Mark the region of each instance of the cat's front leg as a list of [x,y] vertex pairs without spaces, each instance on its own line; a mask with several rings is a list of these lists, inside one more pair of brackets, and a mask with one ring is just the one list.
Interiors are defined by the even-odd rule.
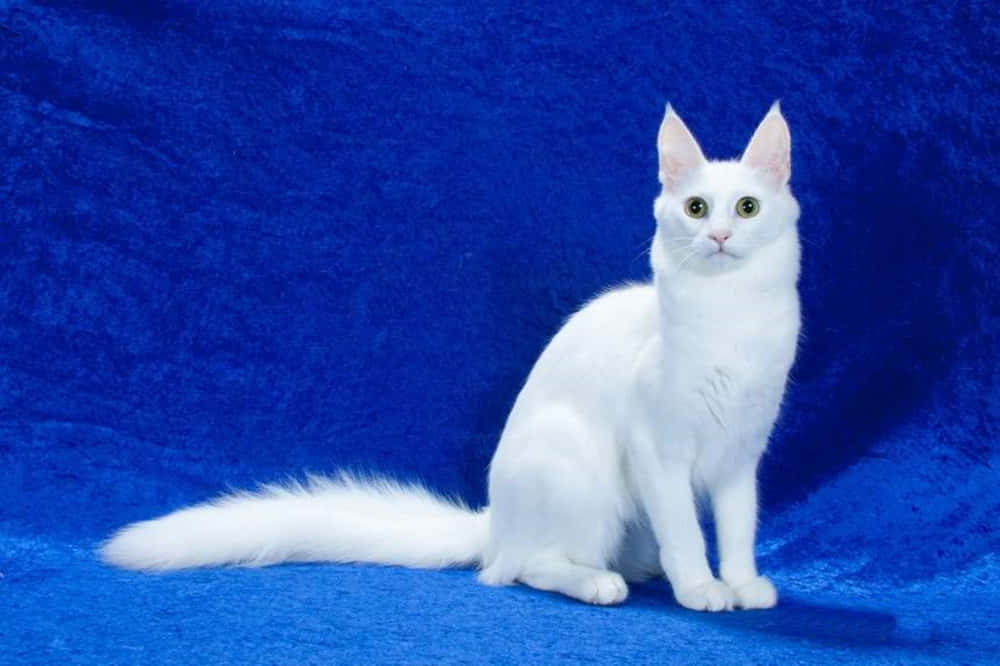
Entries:
[[719,553],[720,577],[734,590],[737,606],[746,609],[772,608],[777,602],[777,591],[769,579],[759,575],[755,561],[754,547],[757,518],[757,494],[756,481],[757,459],[746,464],[717,484],[711,490]]
[[[633,433],[631,455],[631,468],[641,501],[659,544],[661,565],[670,583],[678,603],[691,610],[710,611],[732,610],[736,598],[728,585],[713,576],[707,560],[705,542],[698,520],[691,480],[691,463],[682,457],[664,457],[662,449],[653,440],[639,433]],[[671,448],[678,449],[675,442]]]

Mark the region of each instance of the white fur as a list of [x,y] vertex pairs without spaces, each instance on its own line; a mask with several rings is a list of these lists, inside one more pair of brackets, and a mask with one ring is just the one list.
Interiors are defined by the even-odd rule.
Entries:
[[138,522],[123,529],[101,547],[101,556],[108,562],[131,569],[160,571],[228,563],[249,566],[262,566],[284,562],[336,561],[341,562],[371,562],[423,568],[439,568],[477,563],[486,542],[488,523],[485,513],[471,511],[462,503],[437,497],[421,487],[382,480],[362,481],[346,475],[333,478],[311,477],[307,484],[269,485],[254,493],[235,493],[149,521]]
[[[755,562],[756,469],[778,413],[799,332],[797,205],[788,188],[790,137],[776,104],[762,122],[741,161],[707,162],[680,118],[668,107],[658,139],[662,191],[654,206],[657,228],[651,251],[654,283],[612,290],[586,305],[565,324],[537,360],[509,416],[489,472],[489,509],[476,513],[417,487],[349,479],[313,480],[308,487],[268,487],[257,493],[239,493],[125,528],[101,548],[104,560],[128,568],[158,570],[226,563],[260,565],[288,561],[358,561],[425,567],[478,564],[484,584],[522,583],[597,604],[620,603],[627,595],[626,581],[666,575],[681,605],[706,611],[774,606],[777,596],[773,585],[758,573]],[[709,568],[696,510],[702,495],[714,510],[720,554],[719,579]],[[744,195],[758,198],[761,212],[753,219],[738,218],[734,206]],[[685,215],[684,204],[692,195],[705,199],[709,213],[699,220]]]

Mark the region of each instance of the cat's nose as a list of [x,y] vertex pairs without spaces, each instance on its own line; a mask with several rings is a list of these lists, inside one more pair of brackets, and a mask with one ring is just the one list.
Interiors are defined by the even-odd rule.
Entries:
[[713,231],[708,234],[710,238],[714,240],[719,246],[721,248],[725,242],[727,240],[732,236],[731,232],[727,230],[716,230],[718,231]]

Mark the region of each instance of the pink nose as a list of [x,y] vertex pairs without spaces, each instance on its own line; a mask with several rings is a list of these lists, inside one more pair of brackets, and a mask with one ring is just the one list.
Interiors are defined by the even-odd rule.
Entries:
[[713,231],[708,234],[711,239],[715,240],[720,247],[721,248],[727,239],[728,240],[731,236],[731,232],[725,230],[723,231]]

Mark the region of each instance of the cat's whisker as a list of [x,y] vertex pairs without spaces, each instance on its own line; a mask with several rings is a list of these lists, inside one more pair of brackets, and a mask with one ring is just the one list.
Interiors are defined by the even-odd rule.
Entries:
[[649,253],[652,243],[655,238],[655,233],[643,243],[643,249],[634,257],[630,263],[634,263],[636,261],[641,257]]
[[682,269],[686,263],[687,263],[697,254],[696,252],[692,252],[692,253],[688,255],[682,263],[678,266],[678,270]]
[[675,272],[680,271],[685,265],[689,261],[698,253],[698,248],[692,248],[690,252],[686,255],[676,267]]
[[634,256],[630,263],[634,263],[640,259],[642,257],[648,254],[649,254],[650,248],[648,247],[644,249],[641,252]]
[[654,234],[650,236],[641,243],[642,247],[647,248],[650,246],[655,238],[655,232]]
[[[683,250],[690,247],[691,236],[683,235],[685,236],[665,237],[661,238],[668,251],[673,252],[679,250]],[[643,249],[632,259],[632,264],[641,257],[649,253],[651,245],[656,237],[655,234],[647,240]]]

